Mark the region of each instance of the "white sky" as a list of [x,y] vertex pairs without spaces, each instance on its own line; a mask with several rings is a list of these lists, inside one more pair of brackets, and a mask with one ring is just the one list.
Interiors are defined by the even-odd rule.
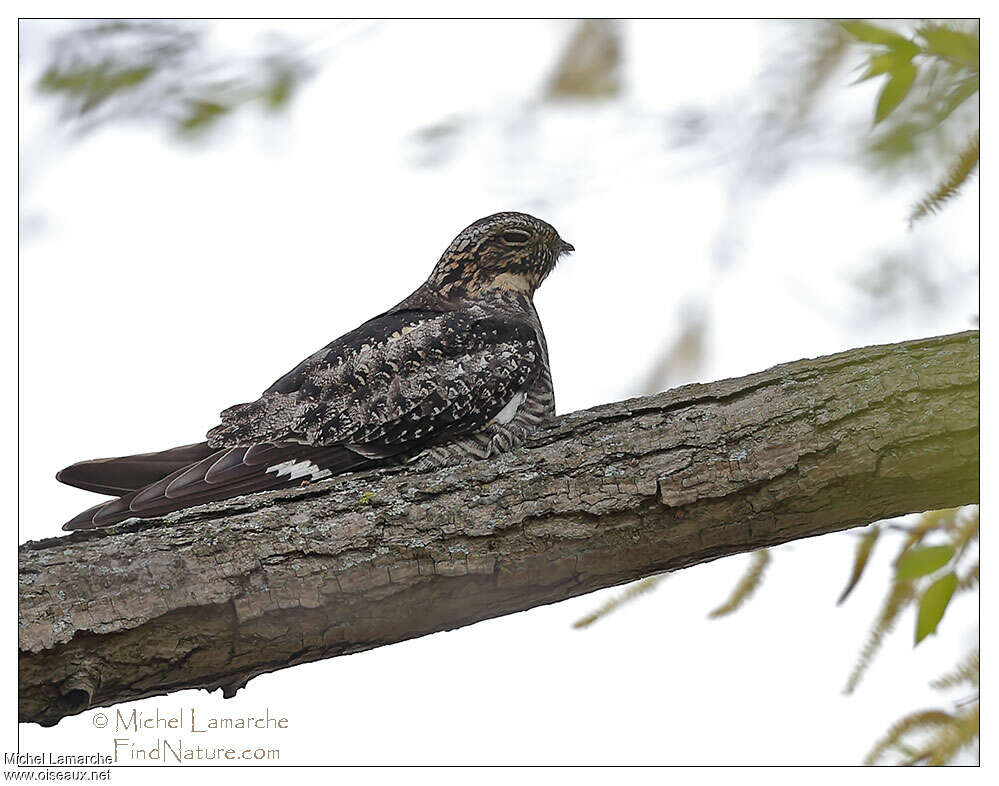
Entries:
[[[20,540],[51,536],[93,496],[55,483],[54,472],[77,459],[158,449],[199,439],[228,404],[249,400],[302,357],[394,303],[421,282],[453,235],[479,215],[520,208],[550,221],[577,249],[540,291],[537,302],[548,336],[560,413],[633,395],[657,351],[676,334],[681,305],[695,296],[706,297],[712,314],[706,379],[744,374],[770,365],[858,346],[969,329],[977,309],[977,194],[974,187],[950,209],[909,234],[903,218],[922,184],[874,180],[838,157],[807,164],[757,204],[730,271],[720,275],[710,265],[713,243],[726,219],[730,169],[669,148],[667,113],[695,103],[719,108],[748,101],[780,30],[753,22],[646,22],[627,25],[627,96],[599,107],[539,107],[536,96],[571,29],[570,22],[382,22],[342,47],[345,23],[282,23],[280,27],[334,53],[283,118],[242,117],[212,145],[188,149],[152,128],[120,127],[98,133],[71,147],[39,145],[52,114],[28,88],[40,52],[26,47],[21,87],[22,214],[40,226],[22,242],[20,262],[21,395]],[[833,606],[848,572],[854,538],[843,534],[793,544],[777,552],[768,580],[753,601],[731,619],[709,622],[704,615],[727,595],[748,558],[736,557],[675,574],[656,592],[582,633],[570,623],[608,597],[602,593],[355,656],[316,663],[257,678],[233,700],[193,691],[138,703],[144,709],[286,714],[293,730],[280,740],[281,763],[856,763],[890,723],[910,711],[947,702],[926,683],[951,666],[976,638],[976,604],[968,598],[948,611],[940,635],[911,650],[912,615],[905,616],[854,697],[839,694],[889,580],[886,548],[844,609]],[[850,278],[879,253],[922,245],[938,254],[949,284],[937,309],[903,309],[875,320],[858,308]],[[21,725],[21,750],[108,751],[111,734],[92,728],[92,712],[64,720],[54,730]],[[467,130],[443,165],[422,168],[415,132],[447,118],[464,118]],[[240,47],[266,24],[227,23],[223,45]],[[871,112],[874,89],[841,84],[854,112]]]

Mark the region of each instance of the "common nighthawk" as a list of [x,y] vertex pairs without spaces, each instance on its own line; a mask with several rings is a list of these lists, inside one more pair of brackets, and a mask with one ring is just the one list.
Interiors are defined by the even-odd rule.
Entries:
[[257,401],[227,408],[204,442],[155,453],[79,462],[56,475],[63,483],[119,497],[82,512],[63,526],[70,530],[108,526],[132,517],[153,517],[190,506],[403,461],[437,466],[462,457],[485,458],[517,446],[533,428],[555,412],[546,340],[532,299],[535,291],[553,269],[560,256],[574,250],[549,224],[524,213],[506,212],[484,217],[464,229],[448,246],[427,281],[396,306],[328,344],[272,384]]

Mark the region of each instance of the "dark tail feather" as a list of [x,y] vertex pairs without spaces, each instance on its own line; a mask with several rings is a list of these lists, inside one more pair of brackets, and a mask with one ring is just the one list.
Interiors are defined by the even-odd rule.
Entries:
[[62,527],[67,530],[88,529],[110,526],[126,519],[154,517],[192,506],[242,495],[300,484],[304,481],[332,476],[370,466],[373,461],[343,446],[314,448],[293,443],[278,443],[258,446],[221,449],[179,468],[139,489],[129,491],[117,499],[103,503],[79,514]]
[[95,514],[109,503],[100,503],[78,514],[63,525],[63,530],[89,529],[93,527],[93,518]]
[[107,458],[78,462],[58,472],[55,478],[66,484],[97,493],[118,496],[140,489],[163,478],[177,470],[202,460],[214,452],[205,442],[175,447],[169,450],[121,457]]

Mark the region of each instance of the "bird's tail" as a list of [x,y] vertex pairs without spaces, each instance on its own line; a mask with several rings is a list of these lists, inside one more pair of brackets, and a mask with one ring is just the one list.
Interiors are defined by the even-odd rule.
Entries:
[[93,492],[114,496],[120,496],[142,488],[163,478],[181,468],[202,460],[214,452],[205,442],[181,446],[163,451],[120,457],[96,459],[76,463],[58,472],[56,478],[63,483]]
[[[139,479],[142,473],[136,469],[147,456],[171,456],[157,463],[152,460],[157,472],[172,463],[175,469],[137,488],[122,489],[118,498],[97,505],[77,515],[62,527],[67,530],[90,529],[109,526],[130,518],[149,518],[196,505],[294,485],[368,467],[373,459],[345,446],[316,447],[286,442],[277,442],[211,450],[203,443],[160,453],[83,463],[71,467],[59,474],[60,479],[91,490],[108,490],[122,487]],[[118,462],[129,471],[125,476],[100,474],[100,470],[81,470],[70,479],[63,477],[65,472],[90,464],[101,467]],[[179,459],[186,448],[193,460]]]

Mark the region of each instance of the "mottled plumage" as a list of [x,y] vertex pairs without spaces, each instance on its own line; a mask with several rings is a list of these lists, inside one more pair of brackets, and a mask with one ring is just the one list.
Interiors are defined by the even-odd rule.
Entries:
[[56,476],[64,482],[97,492],[123,495],[77,515],[63,527],[73,529],[107,526],[131,517],[149,517],[210,501],[311,481],[392,462],[416,461],[433,467],[460,457],[484,458],[512,448],[555,410],[545,336],[533,304],[533,294],[553,268],[560,255],[572,250],[550,225],[526,214],[509,212],[483,218],[463,230],[447,248],[426,282],[401,303],[327,345],[272,384],[258,400],[227,408],[204,442],[157,453],[82,462],[65,469]]

